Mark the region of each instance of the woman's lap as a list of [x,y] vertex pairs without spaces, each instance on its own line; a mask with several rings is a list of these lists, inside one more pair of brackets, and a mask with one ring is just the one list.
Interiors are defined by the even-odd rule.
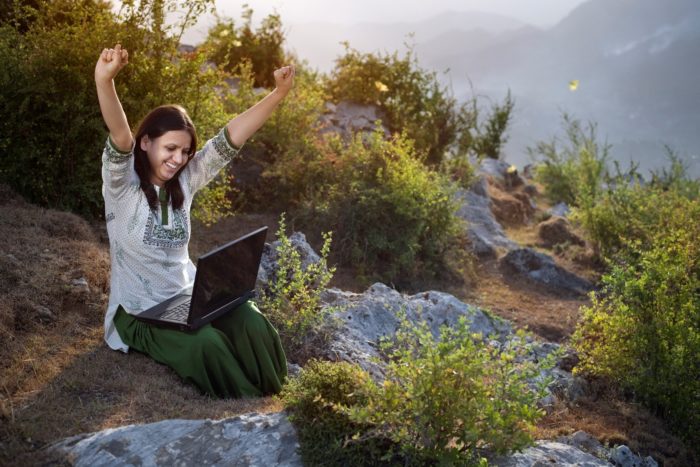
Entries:
[[286,376],[286,360],[276,331],[250,300],[223,317],[193,332],[186,332],[154,326],[140,321],[129,315],[120,307],[114,321],[121,338],[129,346],[152,357],[157,361],[171,367],[182,377],[193,382],[205,392],[222,397],[256,396],[279,392],[283,380]]

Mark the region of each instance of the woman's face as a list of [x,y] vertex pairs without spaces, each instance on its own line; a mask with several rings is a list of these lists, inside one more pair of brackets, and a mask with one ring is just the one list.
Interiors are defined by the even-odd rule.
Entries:
[[141,140],[141,149],[147,153],[151,169],[151,182],[159,187],[163,187],[166,182],[175,176],[175,175],[189,160],[188,154],[189,154],[192,141],[190,134],[185,130],[176,130],[174,131],[168,131],[158,138],[152,139],[145,135]]

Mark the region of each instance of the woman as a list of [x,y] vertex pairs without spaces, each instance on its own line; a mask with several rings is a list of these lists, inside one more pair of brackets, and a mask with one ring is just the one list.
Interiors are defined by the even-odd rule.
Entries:
[[247,139],[257,131],[292,88],[295,70],[291,65],[274,71],[276,88],[255,105],[233,119],[198,151],[194,125],[182,106],[168,105],[156,108],[145,117],[134,138],[116,92],[113,79],[128,62],[128,52],[118,44],[112,49],[103,49],[96,65],[95,78],[100,108],[110,133],[102,157],[103,193],[111,259],[110,299],[105,319],[105,340],[111,348],[127,352],[130,346],[171,367],[183,378],[194,383],[205,393],[221,397],[251,397],[279,392],[286,373],[286,360],[277,332],[251,301],[192,333],[156,327],[137,320],[132,316],[178,293],[192,289],[195,269],[189,258],[190,218],[189,214],[194,193],[208,183],[238,152]]

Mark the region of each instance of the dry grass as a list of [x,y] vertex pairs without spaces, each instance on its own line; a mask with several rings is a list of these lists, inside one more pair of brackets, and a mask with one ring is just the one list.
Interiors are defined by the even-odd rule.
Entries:
[[[104,233],[95,232],[87,222],[71,214],[38,208],[23,201],[0,187],[0,235],[3,239],[0,255],[0,419],[0,465],[25,465],[45,462],[39,452],[45,445],[67,436],[128,424],[152,422],[172,418],[225,418],[243,413],[276,411],[282,408],[274,399],[220,400],[203,396],[192,386],[185,384],[169,369],[138,353],[124,354],[110,350],[104,345],[102,322],[107,301],[109,270],[108,244],[103,243]],[[71,285],[71,281],[82,277],[88,280],[90,291],[86,293]]]

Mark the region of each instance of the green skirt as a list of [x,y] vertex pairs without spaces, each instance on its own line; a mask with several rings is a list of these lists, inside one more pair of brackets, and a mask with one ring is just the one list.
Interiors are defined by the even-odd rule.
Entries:
[[123,342],[133,349],[149,355],[155,360],[171,367],[184,379],[193,383],[205,393],[219,397],[254,397],[278,393],[287,374],[286,358],[277,332],[252,301],[248,301],[232,311],[193,332],[187,332],[159,327],[138,320],[129,314],[120,306],[114,319],[115,326]]

